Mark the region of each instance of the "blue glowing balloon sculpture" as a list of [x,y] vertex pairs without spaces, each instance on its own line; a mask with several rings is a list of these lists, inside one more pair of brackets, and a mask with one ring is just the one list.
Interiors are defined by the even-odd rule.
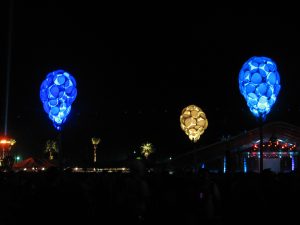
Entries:
[[60,130],[62,125],[65,121],[71,110],[71,106],[75,99],[77,95],[76,82],[73,76],[67,72],[63,70],[58,70],[49,73],[46,78],[42,83],[40,89],[40,98],[43,104],[44,109],[49,116],[57,130]]
[[260,116],[264,119],[271,109],[275,102],[281,88],[280,83],[280,76],[277,70],[277,67],[274,61],[269,58],[265,57],[256,57],[254,56],[244,63],[240,71],[239,76],[239,88],[241,93],[244,97],[250,110],[256,117],[260,117]]

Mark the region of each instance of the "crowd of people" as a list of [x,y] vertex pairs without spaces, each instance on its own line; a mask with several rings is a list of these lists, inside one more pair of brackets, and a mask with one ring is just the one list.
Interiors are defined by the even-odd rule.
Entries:
[[196,172],[170,171],[149,172],[142,162],[133,162],[130,167],[130,173],[75,173],[71,171],[61,171],[55,167],[36,173],[22,171],[16,172],[1,172],[0,177],[0,191],[1,195],[0,214],[0,223],[5,224],[49,224],[53,223],[77,224],[80,220],[87,224],[180,224],[253,224],[268,223],[282,221],[289,225],[297,211],[297,205],[300,199],[300,177],[297,172],[276,174],[266,170],[261,174],[251,172],[245,173],[212,173],[202,168]]

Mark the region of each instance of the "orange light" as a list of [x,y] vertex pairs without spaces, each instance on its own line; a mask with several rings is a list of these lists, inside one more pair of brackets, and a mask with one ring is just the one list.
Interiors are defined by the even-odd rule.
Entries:
[[0,144],[5,145],[6,144],[13,145],[17,142],[13,139],[6,139],[2,138],[4,139],[0,139]]
[[10,151],[12,146],[17,142],[13,139],[12,139],[5,137],[0,137],[0,143],[1,149],[3,152],[6,151]]

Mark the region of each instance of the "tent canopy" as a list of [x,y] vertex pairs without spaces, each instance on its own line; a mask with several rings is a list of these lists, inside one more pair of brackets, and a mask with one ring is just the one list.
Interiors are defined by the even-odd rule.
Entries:
[[13,167],[15,169],[30,168],[38,168],[36,169],[43,168],[47,168],[51,167],[56,166],[56,165],[48,161],[49,160],[35,158],[31,157],[28,158],[20,162],[14,164]]

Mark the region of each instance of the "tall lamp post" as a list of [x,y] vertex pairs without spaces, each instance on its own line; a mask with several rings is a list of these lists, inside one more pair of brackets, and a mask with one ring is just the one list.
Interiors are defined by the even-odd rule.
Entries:
[[94,148],[93,155],[93,160],[94,164],[96,164],[97,158],[97,147],[101,140],[101,139],[97,137],[95,137],[91,138],[91,140]]
[[54,126],[58,132],[57,143],[58,141],[58,146],[60,154],[59,159],[60,167],[64,166],[63,160],[62,143],[62,127],[71,111],[71,107],[76,98],[77,94],[76,82],[74,77],[66,71],[62,70],[57,70],[47,74],[46,79],[42,83],[40,87],[40,99],[43,105],[43,107],[48,116],[52,121]]
[[[196,143],[200,138],[200,137],[208,126],[208,121],[205,114],[200,107],[199,107],[195,105],[189,105],[183,109],[181,114],[180,117],[180,124],[181,128],[186,134],[193,143]],[[196,159],[194,154],[194,162],[196,165]]]
[[278,95],[281,88],[280,83],[280,76],[276,65],[274,61],[269,58],[265,57],[258,57],[254,56],[247,60],[243,65],[240,71],[239,76],[239,88],[242,95],[243,95],[252,114],[259,119],[260,155],[259,171],[262,172],[263,170],[263,123],[266,119],[266,115],[270,112],[272,107],[276,101]]

